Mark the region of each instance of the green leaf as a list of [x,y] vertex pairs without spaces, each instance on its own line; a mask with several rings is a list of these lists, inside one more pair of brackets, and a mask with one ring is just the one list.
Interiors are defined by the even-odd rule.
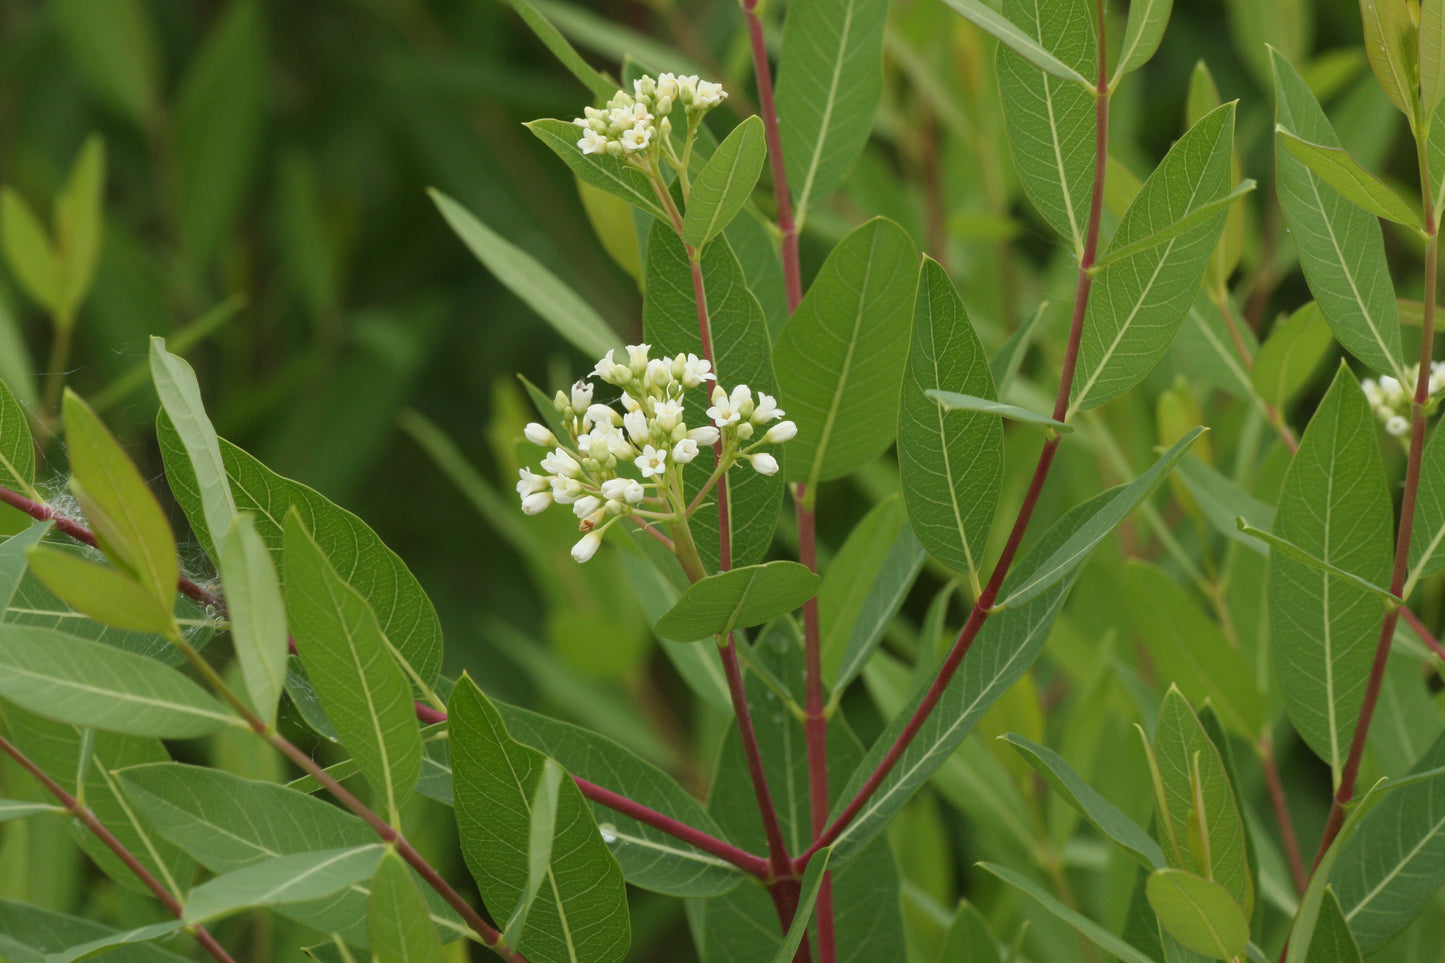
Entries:
[[183,920],[188,923],[204,922],[246,909],[319,899],[371,878],[386,847],[377,843],[364,846],[289,854],[253,864],[215,877],[192,890],[185,903]]
[[85,402],[67,389],[62,406],[68,455],[73,476],[71,484],[102,551],[120,569],[137,580],[153,598],[169,606],[176,593],[179,570],[174,537],[160,504],[122,448]]
[[[532,802],[544,768],[544,755],[511,739],[497,711],[469,678],[463,675],[453,691],[449,707],[455,806],[463,855],[488,907],[516,906],[524,892],[529,875],[526,856],[517,843],[530,833]],[[534,963],[586,960],[602,963],[624,959],[631,938],[623,873],[606,847],[582,795],[569,779],[559,787],[556,827],[545,885],[529,913],[528,929],[517,949]]]
[[824,880],[832,849],[825,847],[811,857],[801,883],[801,889],[793,921],[773,958],[773,963],[790,963],[806,935],[816,902]]
[[[1000,612],[987,620],[952,680],[893,768],[833,844],[835,865],[843,866],[886,827],[915,791],[946,763],[981,716],[1027,671],[1039,654],[1053,622],[1074,580],[1073,572],[1068,572],[1022,606]],[[830,796],[837,802],[829,820],[835,818],[869,779],[925,696],[926,685],[914,692],[877,739],[852,773],[842,791]],[[1032,573],[1064,544],[1115,494],[1107,491],[1067,512],[1015,568],[1016,572]]]
[[[1321,561],[1376,586],[1388,583],[1392,556],[1392,509],[1370,407],[1353,374],[1342,364],[1327,394],[1315,412],[1284,477],[1272,533]],[[1307,744],[1339,774],[1351,740],[1383,614],[1377,596],[1357,583],[1331,575],[1277,551],[1271,554],[1267,591],[1274,664],[1288,716]]]
[[900,388],[906,359],[917,273],[917,252],[910,237],[894,222],[877,217],[852,232],[834,248],[781,333],[775,353],[782,402],[798,426],[798,434],[788,445],[787,478],[805,483],[811,494],[817,483],[846,475],[884,451],[895,439]]
[[604,319],[563,281],[524,251],[484,224],[456,201],[434,188],[428,192],[452,229],[501,283],[527,304],[560,335],[589,358],[599,358],[616,345],[617,338]]
[[1217,214],[1256,189],[1257,185],[1253,179],[1243,179],[1228,194],[1200,204],[1180,219],[1149,234],[1117,247],[1111,244],[1105,254],[1096,261],[1095,268],[1100,270],[1115,262],[1160,246],[1189,232],[1200,225],[1211,222]]
[[294,509],[287,513],[284,558],[286,611],[300,656],[332,724],[395,823],[402,803],[410,796],[420,775],[422,743],[407,679],[392,654],[391,646],[365,596],[341,578]]
[[0,241],[12,272],[30,297],[53,314],[58,312],[63,302],[64,277],[58,254],[44,226],[32,209],[12,187],[7,186],[0,190]]
[[888,3],[884,0],[821,0],[789,7],[783,33],[776,100],[782,151],[797,221],[801,229],[811,208],[841,184],[867,141],[882,93],[883,69],[882,52]]
[[1126,74],[1144,65],[1155,53],[1161,41],[1172,10],[1172,0],[1136,0],[1130,3],[1123,44],[1110,84],[1111,88]]
[[1418,30],[1418,63],[1422,117],[1430,118],[1445,96],[1445,5],[1438,0],[1423,0],[1420,6]]
[[1397,605],[1399,601],[1387,588],[1377,585],[1327,562],[1291,542],[1272,533],[1254,528],[1241,518],[1236,521],[1240,531],[1270,546],[1273,551],[1295,562],[1300,563],[1334,578],[1348,583],[1377,597],[1388,606]]
[[657,634],[682,642],[698,641],[716,636],[723,637],[737,629],[763,624],[784,613],[795,610],[816,593],[821,579],[806,567],[794,562],[775,561],[761,565],[748,566],[709,576],[693,584],[656,625]]
[[1305,963],[1362,963],[1362,954],[1345,918],[1337,896],[1332,887],[1326,887]]
[[[724,385],[747,384],[753,391],[779,395],[773,364],[773,351],[763,310],[748,287],[745,274],[725,235],[724,240],[707,245],[701,260],[713,346],[713,371]],[[703,354],[689,259],[685,248],[669,225],[654,221],[646,252],[643,332],[656,357],[684,353]],[[733,565],[761,563],[770,549],[784,493],[784,470],[770,477],[744,467],[729,474],[727,487]],[[716,508],[700,509],[689,522],[706,568],[717,569],[720,541]],[[715,463],[713,457],[699,457],[684,469],[685,486],[695,491],[707,482]],[[684,397],[686,423],[691,425],[708,424],[706,392],[694,391]],[[773,450],[780,463],[786,468],[795,441]],[[791,408],[788,397],[780,398],[785,409]],[[776,261],[776,254],[770,245],[767,255]]]
[[940,952],[933,963],[992,963],[999,959],[999,947],[986,918],[972,903],[962,900],[954,914]]
[[229,724],[241,724],[198,686],[173,669],[147,658],[49,629],[7,623],[0,625],[0,697],[51,720],[122,733],[180,739],[207,735]]
[[526,919],[548,875],[551,863],[553,838],[555,834],[559,787],[566,774],[554,759],[543,760],[543,769],[531,799],[531,804],[527,854],[527,882],[522,894],[503,930],[503,940],[507,945],[516,946],[525,930]]
[[285,683],[289,636],[287,627],[285,603],[269,552],[256,529],[253,515],[237,515],[220,545],[219,560],[233,643],[250,705],[268,725],[274,724],[277,704]]
[[[167,351],[165,339],[152,336],[150,343],[150,363],[153,380],[162,406],[182,443],[194,472],[206,521],[206,534],[225,535],[237,514],[220,451],[219,439],[206,413],[194,370],[184,359]],[[214,544],[207,544],[212,559],[217,557]]]
[[[436,612],[420,583],[396,554],[363,521],[310,488],[274,472],[246,452],[222,439],[220,448],[238,511],[253,513],[257,530],[267,545],[279,570],[284,539],[284,518],[295,507],[312,536],[339,575],[366,598],[386,634],[416,679],[428,687],[438,679],[442,656],[442,631]],[[157,418],[157,434],[170,488],[203,545],[210,538],[194,475],[175,429],[163,413]]]
[[30,571],[58,598],[77,611],[105,625],[124,630],[166,636],[173,632],[175,623],[171,610],[150,594],[145,586],[123,571],[90,561],[76,553],[42,544],[34,546],[28,553]]
[[1126,963],[1156,963],[1147,956],[1087,917],[1065,905],[1031,879],[1011,869],[982,861],[978,867],[997,877],[1025,894],[1097,946]]
[[1388,0],[1360,0],[1365,49],[1371,66],[1381,86],[1391,102],[1409,118],[1414,126],[1419,117],[1418,89],[1418,68],[1415,30],[1405,4]]
[[4,383],[0,380],[0,483],[24,494],[32,494],[35,469],[34,442],[30,431],[28,417],[14,395]]
[[578,127],[565,121],[554,119],[540,119],[524,125],[565,162],[582,181],[621,198],[642,211],[665,222],[669,220],[668,214],[660,202],[648,177],[635,167],[619,158],[604,154],[583,154],[577,144]]
[[[1245,367],[1234,338],[1236,332],[1251,353],[1258,350],[1257,340],[1250,326],[1236,323],[1232,333],[1222,313],[1205,291],[1201,290],[1171,346],[1171,353],[1182,371],[1194,374],[1239,399],[1251,401],[1254,397],[1250,371]],[[1232,320],[1239,318],[1231,306]]]
[[1421,218],[1396,192],[1377,177],[1363,168],[1344,149],[1308,142],[1279,126],[1278,131],[1282,144],[1309,170],[1347,199],[1374,216],[1401,224],[1423,234]]
[[[1082,254],[1093,189],[1096,124],[1096,101],[1090,83],[1083,78],[1097,74],[1097,42],[1093,5],[1085,0],[1007,0],[1001,10],[1010,28],[1028,40],[1028,47],[1011,45],[998,51],[996,69],[1011,152],[1022,188],[1048,224],[1072,243],[1077,257]],[[1065,68],[1061,71],[1036,55],[1043,52]],[[969,7],[982,8],[984,4],[971,0]]]
[[65,813],[64,807],[43,803],[35,803],[4,799],[0,799],[0,822],[4,822],[27,819],[32,816],[47,813]]
[[24,578],[27,568],[29,551],[41,540],[51,527],[51,523],[36,521],[24,530],[0,541],[0,613],[9,608]]
[[1087,504],[1097,505],[1097,513],[1086,521],[1048,558],[1031,570],[1029,576],[1001,601],[994,606],[995,611],[1022,605],[1036,598],[1073,571],[1109,533],[1113,531],[1132,511],[1146,500],[1204,431],[1204,427],[1196,427],[1164,454],[1142,475],[1132,483],[1111,490],[1109,499],[1105,501],[1096,498]]
[[[1069,413],[1096,407],[1120,395],[1139,381],[1163,356],[1195,298],[1204,272],[1224,223],[1226,212],[1220,205],[1210,217],[1173,238],[1106,264],[1097,276],[1090,292]],[[1122,218],[1104,258],[1185,219],[1204,205],[1228,196],[1235,107],[1231,102],[1209,113],[1180,138],[1145,183]]]
[[1252,527],[1268,530],[1273,524],[1274,509],[1256,498],[1237,484],[1194,456],[1190,455],[1182,459],[1176,468],[1177,475],[1212,527],[1219,533],[1265,556],[1268,550],[1257,540],[1239,529],[1236,519],[1243,517]]
[[[119,778],[130,804],[169,841],[187,852],[212,873],[220,874],[290,854],[367,845],[376,836],[361,820],[337,806],[286,786],[245,779],[216,769],[166,762],[126,768]],[[364,943],[366,906],[371,890],[365,882],[359,882],[332,896],[279,908],[281,914],[324,931],[339,931],[351,942]],[[431,889],[426,890],[432,923],[452,937],[462,936],[467,928]]]
[[367,932],[373,958],[400,963],[444,963],[445,957],[437,933],[429,922],[426,904],[411,877],[410,871],[395,851],[389,850],[378,865],[372,883],[372,890],[367,912]]
[[1081,815],[1107,837],[1122,847],[1146,869],[1156,869],[1165,866],[1164,853],[1146,831],[1081,778],[1061,756],[1048,747],[1035,743],[1016,733],[1008,733],[1000,738],[1017,749],[1030,766]]
[[1161,704],[1150,763],[1156,767],[1156,790],[1161,811],[1157,813],[1158,834],[1170,866],[1186,869],[1221,885],[1249,917],[1254,907],[1254,889],[1243,823],[1223,758],[1178,688],[1172,685]]
[[1244,953],[1249,940],[1249,922],[1244,912],[1224,887],[1213,881],[1179,869],[1158,869],[1149,876],[1146,889],[1148,901],[1163,928],[1184,947],[1213,959],[1232,960]]
[[720,143],[692,184],[682,227],[682,240],[695,247],[702,247],[730,223],[751,195],[761,172],[766,153],[762,120],[755,115],[743,121]]
[[1280,409],[1307,384],[1334,341],[1329,324],[1314,303],[1310,302],[1295,311],[1277,324],[1255,357],[1251,376],[1252,382],[1261,399],[1268,404]]
[[106,165],[105,143],[99,135],[91,135],[86,141],[73,165],[66,183],[55,201],[56,251],[61,274],[62,317],[71,319],[89,291],[93,282],[103,239],[103,207]]
[[[1281,207],[1300,256],[1301,266],[1318,305],[1342,346],[1370,367],[1409,382],[1409,375],[1403,361],[1395,296],[1384,251],[1383,235],[1377,218],[1342,197],[1283,146],[1283,133],[1276,133],[1277,189]],[[1300,76],[1278,51],[1272,51],[1277,105],[1276,119],[1278,127],[1314,144],[1332,148],[1341,146],[1326,116]]]
[[[1438,771],[1395,789],[1362,819],[1355,834],[1344,843],[1327,878],[1337,893],[1345,921],[1363,953],[1372,953],[1393,938],[1421,912],[1445,880],[1445,778],[1445,772]],[[1445,765],[1445,738],[1439,738],[1414,765],[1411,774],[1424,775]]]
[[121,110],[140,131],[154,120],[160,80],[160,67],[155,33],[148,14],[149,7],[138,0],[62,0],[53,9],[54,23],[69,53],[71,63],[96,97]]
[[[0,952],[13,963],[47,963],[47,954],[64,952],[79,940],[91,941],[115,936],[117,931],[88,919],[66,915],[36,906],[0,899]],[[133,945],[113,952],[107,957],[109,963],[181,963],[185,958],[153,946]]]
[[[704,808],[670,776],[610,739],[595,732],[516,707],[496,703],[511,737],[543,752],[559,761],[569,772],[721,839],[724,834]],[[591,803],[594,816],[613,838],[609,847],[631,885],[678,897],[715,897],[732,890],[743,878],[740,870],[665,833],[597,803]]]
[[1124,586],[1129,610],[1137,635],[1147,647],[1160,682],[1174,682],[1190,702],[1197,704],[1209,699],[1225,728],[1251,743],[1262,735],[1265,716],[1263,699],[1256,686],[1253,669],[1238,650],[1229,643],[1219,626],[1202,612],[1184,589],[1161,569],[1140,559],[1129,559],[1124,568]]
[[1403,598],[1408,599],[1419,580],[1445,569],[1445,522],[1445,443],[1440,440],[1442,433],[1432,431],[1424,450],[1421,463],[1417,506],[1411,533],[1409,568],[1409,576],[1402,591]]
[[897,454],[903,491],[911,527],[929,553],[943,564],[976,580],[995,510],[1003,471],[1003,427],[985,406],[998,406],[993,381],[983,348],[951,279],[937,262],[925,257],[918,284],[913,328],[899,413]]
[[[1080,70],[1092,73],[1093,66],[1072,49],[1060,50],[1057,36],[1041,38],[1038,27],[1052,16],[1039,10],[1038,6],[1047,6],[1049,0],[1044,0],[1029,7],[1006,5],[1003,16],[981,0],[944,0],[948,5],[1032,64],[1057,77],[1090,87],[1092,83]],[[1016,25],[1015,21],[1022,22],[1035,29],[1027,31]]]
[[608,100],[617,91],[618,86],[611,78],[590,66],[552,23],[526,0],[509,0],[512,7],[527,26],[569,72],[587,88],[595,100],[602,102]]
[[946,411],[966,411],[983,413],[1024,423],[1040,425],[1061,433],[1071,433],[1074,429],[1071,425],[1023,408],[982,397],[940,390],[929,390],[924,393],[935,402],[938,407]]

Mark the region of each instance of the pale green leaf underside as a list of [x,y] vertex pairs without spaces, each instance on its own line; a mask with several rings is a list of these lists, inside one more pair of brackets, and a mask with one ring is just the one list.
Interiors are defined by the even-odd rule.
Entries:
[[1377,177],[1363,168],[1343,149],[1317,144],[1301,138],[1281,126],[1276,130],[1290,153],[1327,184],[1346,198],[1371,214],[1409,227],[1423,234],[1421,219],[1397,193]]
[[692,184],[683,221],[682,236],[685,242],[696,247],[706,244],[730,223],[750,196],[761,172],[766,153],[762,120],[754,115],[743,121],[720,143]]
[[707,577],[691,585],[675,606],[658,621],[656,629],[659,635],[681,642],[697,641],[715,636],[725,636],[735,629],[758,625],[799,607],[816,593],[821,578],[799,563],[781,560],[732,570]]
[[949,411],[967,411],[980,412],[1023,423],[1040,425],[1062,433],[1069,433],[1074,430],[1073,426],[1046,415],[991,399],[949,391],[931,390],[924,393],[943,409]]
[[1224,887],[1209,879],[1179,869],[1167,868],[1154,871],[1148,879],[1146,890],[1149,903],[1165,930],[1184,947],[1215,959],[1232,959],[1244,953],[1249,940],[1249,924],[1244,912]]

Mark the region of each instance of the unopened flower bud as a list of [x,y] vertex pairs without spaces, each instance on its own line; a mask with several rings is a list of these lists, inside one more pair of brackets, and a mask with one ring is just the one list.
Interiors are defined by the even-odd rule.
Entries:
[[579,563],[584,563],[594,556],[602,540],[602,533],[596,529],[584,535],[573,547],[571,551],[572,558]]
[[765,443],[775,444],[787,442],[797,435],[797,428],[795,423],[789,420],[780,422],[769,429],[764,438]]
[[528,515],[535,515],[540,513],[550,506],[554,500],[551,491],[542,491],[526,495],[522,500],[521,506],[524,513]]
[[695,459],[699,450],[697,442],[688,438],[684,438],[672,448],[672,456],[674,461],[683,464],[689,463]]
[[551,431],[540,423],[533,422],[526,425],[524,434],[528,441],[538,446],[549,447],[556,444],[556,440]]
[[601,507],[602,501],[598,497],[591,495],[586,495],[575,502],[572,507],[574,515],[580,519],[592,514]]
[[770,476],[776,474],[779,469],[779,465],[775,458],[771,455],[766,453],[759,453],[748,456],[753,468],[761,474]]

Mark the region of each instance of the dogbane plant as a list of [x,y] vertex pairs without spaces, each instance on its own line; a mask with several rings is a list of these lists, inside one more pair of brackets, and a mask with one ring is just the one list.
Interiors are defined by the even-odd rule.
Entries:
[[[641,338],[620,338],[568,284],[443,194],[435,202],[470,249],[575,348],[572,385],[509,424],[521,511],[497,522],[578,610],[566,626],[592,645],[624,576],[695,710],[716,731],[695,793],[601,712],[585,727],[493,699],[487,677],[443,677],[441,622],[419,581],[361,520],[217,436],[190,365],[155,338],[150,353],[166,482],[215,578],[184,575],[168,513],[90,405],[70,391],[58,402],[70,471],[65,493],[37,478],[28,411],[0,390],[0,498],[35,521],[0,544],[0,749],[35,781],[0,803],[6,821],[65,816],[101,871],[155,903],[139,926],[114,927],[0,900],[0,955],[21,960],[233,958],[249,913],[271,913],[309,928],[314,959],[443,960],[468,941],[507,961],[614,961],[630,953],[629,885],[681,900],[701,960],[1263,960],[1437,959],[1444,941],[1433,902],[1445,877],[1445,726],[1430,687],[1445,653],[1431,633],[1445,533],[1445,448],[1426,435],[1441,375],[1432,361],[1445,104],[1445,3],[1363,0],[1364,59],[1413,136],[1419,210],[1343,149],[1316,91],[1338,66],[1305,80],[1283,48],[1239,53],[1273,93],[1272,105],[1221,103],[1206,64],[1192,75],[1183,133],[1143,179],[1110,152],[1114,99],[1162,43],[1171,4],[1141,0],[1112,18],[1101,0],[955,0],[924,14],[876,0],[795,0],[785,15],[775,78],[759,5],[742,2],[751,85],[624,67],[625,85],[595,70],[539,10],[515,0],[514,8],[593,98],[580,117],[528,125],[576,176],[597,234],[642,292]],[[1017,253],[925,217],[910,224],[859,215],[884,140],[908,147],[906,117],[1006,135],[946,138],[957,164],[1010,160],[1016,177],[988,179],[995,211],[1025,199],[1059,242],[1024,290],[1062,292],[1062,311],[1009,309]],[[259,740],[297,770],[289,784],[174,761],[175,740]],[[1234,120],[1273,130],[1278,210],[1250,195]],[[998,39],[990,81],[975,73],[963,118],[920,43],[951,64],[960,48],[987,59],[984,37]],[[450,879],[408,813],[450,806],[469,885]],[[1418,303],[1396,299],[1379,220],[1422,251]],[[1257,334],[1281,272],[1295,258],[1314,297]],[[407,429],[487,506],[493,492],[416,416]],[[877,139],[885,52],[907,78]],[[1373,375],[1314,375],[1336,343]],[[957,903],[957,844],[984,858]],[[1282,749],[1319,759],[1320,779],[1279,766]],[[1320,824],[1316,858],[1307,863],[1294,814]],[[1420,328],[1420,350],[1407,359],[1399,327],[1407,314]],[[1251,219],[1288,226],[1249,247]],[[919,152],[927,201],[947,200]],[[557,544],[536,532],[570,513]],[[731,122],[747,87],[758,112]],[[1389,473],[1402,477],[1396,523]]]

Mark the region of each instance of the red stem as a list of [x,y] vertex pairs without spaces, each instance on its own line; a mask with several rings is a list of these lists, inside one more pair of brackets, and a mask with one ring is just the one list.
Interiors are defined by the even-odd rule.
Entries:
[[1444,662],[1445,660],[1445,647],[1424,625],[1415,613],[1410,608],[1401,608],[1402,616],[1431,651]]
[[781,254],[789,314],[795,310],[802,297],[802,291],[798,244],[798,228],[795,222],[787,177],[773,90],[772,78],[761,21],[757,15],[758,0],[742,0],[759,97],[760,111],[764,126],[779,226],[782,235]]
[[1299,895],[1303,896],[1308,884],[1308,872],[1303,862],[1298,840],[1286,799],[1284,789],[1269,736],[1261,737],[1259,747],[1263,769],[1276,819],[1279,824],[1293,881]]
[[[819,849],[830,844],[853,819],[892,770],[935,707],[986,619],[1018,550],[1046,480],[1061,437],[1055,434],[1045,442],[1024,500],[1001,555],[986,586],[975,603],[967,621],[939,673],[905,727],[858,793],[794,865],[806,865],[806,860]],[[1082,328],[1093,278],[1092,269],[1097,257],[1107,157],[1109,98],[1102,2],[1096,5],[1098,49],[1098,67],[1096,83],[1096,128],[1093,188],[1083,254],[1079,266],[1071,325],[1053,416],[1057,420],[1065,419],[1077,362]]]
[[[825,713],[821,658],[821,639],[818,603],[815,595],[806,601],[803,608],[805,655],[805,704],[804,725],[809,777],[809,793],[811,832],[815,838],[825,830],[831,805],[828,790],[827,749],[827,718]],[[807,500],[806,487],[800,484],[794,492],[799,542],[799,561],[811,571],[817,573],[815,515]],[[824,962],[836,959],[835,931],[831,912],[819,914],[819,957]],[[826,878],[819,894],[819,903],[831,908],[831,878]]]
[[[179,919],[183,918],[183,906],[176,898],[87,807],[62,787],[8,739],[0,735],[0,749],[12,758],[57,799],[67,812],[81,823],[121,860],[124,865],[150,890],[172,915]],[[199,944],[214,958],[221,963],[235,963],[234,959],[201,924],[188,927]]]

